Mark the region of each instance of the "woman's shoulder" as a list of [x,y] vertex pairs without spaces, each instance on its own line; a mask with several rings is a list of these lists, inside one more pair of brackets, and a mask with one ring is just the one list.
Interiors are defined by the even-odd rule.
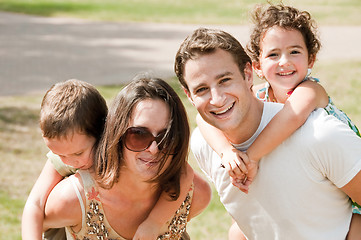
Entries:
[[201,177],[198,173],[194,173],[194,178],[193,182],[194,186],[192,204],[191,202],[191,207],[189,215],[189,219],[190,219],[196,216],[202,212],[208,205],[211,199],[212,191],[210,186],[208,182]]
[[[48,225],[50,228],[68,226],[74,226],[81,223],[82,215],[78,194],[80,192],[81,193],[83,192],[82,185],[79,175],[75,174],[59,182],[53,189],[49,195],[47,201],[45,208],[45,213],[46,219],[50,219]],[[77,192],[77,187],[78,189],[78,193]]]

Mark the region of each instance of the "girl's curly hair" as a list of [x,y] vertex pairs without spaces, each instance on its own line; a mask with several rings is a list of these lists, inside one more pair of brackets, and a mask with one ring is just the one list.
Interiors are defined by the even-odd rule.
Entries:
[[252,15],[252,19],[255,25],[251,34],[251,39],[247,46],[247,51],[253,62],[259,62],[259,57],[261,53],[260,43],[262,38],[267,31],[274,26],[278,26],[283,28],[292,30],[293,29],[298,30],[303,35],[309,56],[309,60],[316,57],[317,54],[320,49],[321,45],[318,35],[316,23],[311,17],[310,13],[306,11],[300,11],[293,7],[280,4],[276,5],[272,5],[265,9],[262,5],[258,5],[255,9]]

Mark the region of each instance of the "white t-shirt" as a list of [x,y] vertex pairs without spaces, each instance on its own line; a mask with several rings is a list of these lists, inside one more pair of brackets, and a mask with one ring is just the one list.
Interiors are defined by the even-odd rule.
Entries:
[[51,151],[49,151],[46,156],[47,156],[50,161],[55,169],[61,176],[66,177],[71,176],[69,175],[75,174],[76,170],[74,167],[64,164],[59,156],[55,154]]
[[[242,192],[231,184],[229,176],[225,169],[220,167],[221,161],[218,156],[205,141],[198,128],[192,133],[191,147],[200,167],[214,184],[222,203],[249,239],[272,239],[333,240],[345,239],[348,231],[352,213],[349,198],[344,192],[339,189],[349,182],[361,169],[361,139],[344,124],[335,118],[326,114],[323,109],[318,109],[312,113],[304,125],[272,152],[260,160],[258,175],[250,187],[248,195]],[[241,150],[246,150],[276,113],[281,109],[283,105],[272,103],[265,103],[261,122],[258,129],[252,138],[236,147]]]

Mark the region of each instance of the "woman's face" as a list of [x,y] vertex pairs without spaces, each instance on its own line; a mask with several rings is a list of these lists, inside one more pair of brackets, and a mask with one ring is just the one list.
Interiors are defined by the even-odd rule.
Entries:
[[[133,127],[138,127],[149,131],[153,136],[157,136],[166,130],[168,126],[170,115],[169,107],[162,100],[156,99],[147,99],[140,102],[134,107],[128,128]],[[139,152],[132,151],[124,147],[124,159],[126,168],[131,171],[141,179],[148,180],[155,177],[158,171],[162,154],[157,145],[156,141],[153,141],[148,148]],[[169,157],[161,172],[163,172],[169,165],[171,157]]]

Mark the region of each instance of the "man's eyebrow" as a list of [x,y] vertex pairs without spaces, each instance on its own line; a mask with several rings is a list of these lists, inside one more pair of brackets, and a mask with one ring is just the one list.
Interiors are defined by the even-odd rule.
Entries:
[[[227,71],[222,73],[221,73],[215,76],[214,79],[218,79],[222,78],[226,76],[232,76],[234,75],[233,72]],[[206,84],[202,82],[195,86],[194,87],[195,90],[200,88],[204,86],[206,86]]]
[[216,79],[219,79],[224,77],[227,76],[231,75],[232,77],[233,73],[228,71],[223,73],[222,73],[218,75],[216,75]]

